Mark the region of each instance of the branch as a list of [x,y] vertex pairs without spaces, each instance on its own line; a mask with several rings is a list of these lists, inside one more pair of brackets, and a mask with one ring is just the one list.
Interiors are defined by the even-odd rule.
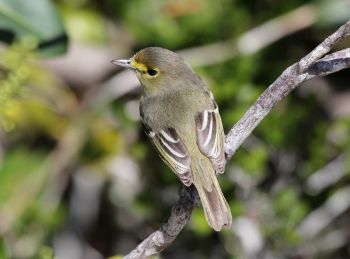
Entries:
[[270,112],[273,107],[298,86],[305,81],[317,76],[322,76],[330,74],[349,67],[349,62],[350,50],[346,49],[334,53],[323,58],[322,57],[330,51],[333,46],[341,40],[350,35],[350,20],[342,26],[334,33],[328,37],[310,53],[303,58],[298,62],[287,68],[263,93],[258,99],[254,105],[250,107],[240,120],[234,125],[226,136],[225,147],[227,159],[230,159],[243,142],[251,133],[266,115]]
[[[225,152],[228,161],[232,157],[235,152],[261,121],[271,110],[276,105],[294,89],[305,81],[317,76],[324,76],[338,71],[350,67],[350,48],[345,49],[326,56],[325,56],[334,46],[337,43],[346,37],[350,36],[350,20],[327,38],[318,46],[314,50],[299,61],[286,69],[262,94],[243,116],[231,129],[227,135],[225,141]],[[167,222],[149,236],[124,258],[128,259],[139,258],[146,258],[158,254],[170,245],[188,222],[193,209],[198,202],[198,195],[194,188],[182,188],[179,201],[174,206]]]
[[174,206],[173,206],[171,214],[167,222],[162,225],[158,230],[154,232],[143,241],[132,251],[123,258],[125,259],[133,259],[148,258],[151,256],[158,254],[170,245],[188,222],[190,218],[193,208],[200,203],[198,194],[196,190],[193,186],[189,187],[182,186],[180,190],[180,198]]

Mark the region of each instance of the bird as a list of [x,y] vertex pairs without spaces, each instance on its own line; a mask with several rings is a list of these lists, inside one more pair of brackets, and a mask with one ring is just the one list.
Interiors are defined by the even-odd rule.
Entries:
[[172,170],[186,187],[194,185],[199,195],[208,225],[216,231],[221,231],[223,227],[231,228],[232,222],[232,215],[228,204],[219,185],[216,175],[224,172],[226,160],[224,150],[224,132],[218,106],[211,92],[203,81],[184,60],[180,55],[170,50],[159,47],[148,47],[139,51],[129,59],[117,59],[110,61],[114,64],[134,71],[141,85],[142,91],[140,102],[140,117],[146,133],[164,161]]

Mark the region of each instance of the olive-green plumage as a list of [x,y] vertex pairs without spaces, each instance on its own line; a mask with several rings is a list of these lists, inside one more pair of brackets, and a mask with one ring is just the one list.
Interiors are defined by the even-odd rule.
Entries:
[[146,132],[164,160],[186,186],[195,185],[200,197],[208,224],[216,231],[220,231],[223,226],[230,227],[232,222],[230,209],[222,193],[215,174],[223,173],[225,164],[224,147],[224,134],[221,119],[215,102],[211,93],[202,81],[177,53],[161,48],[151,47],[141,50],[128,60],[114,60],[113,63],[129,68],[135,71],[143,89],[140,104],[140,113]]

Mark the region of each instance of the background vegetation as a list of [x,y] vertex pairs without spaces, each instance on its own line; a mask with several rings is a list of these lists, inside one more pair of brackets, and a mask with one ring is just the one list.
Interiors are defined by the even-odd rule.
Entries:
[[[138,115],[138,98],[140,93],[133,76],[110,65],[110,59],[130,57],[135,51],[147,46],[160,46],[181,52],[210,86],[219,105],[226,132],[262,92],[285,68],[306,54],[328,35],[349,18],[350,2],[346,0],[323,1],[277,0],[244,1],[238,0],[151,0],[147,1],[99,0],[0,0],[0,134],[0,258],[83,259],[96,259],[129,252],[165,219],[176,200],[180,183],[159,158],[141,128]],[[165,258],[350,258],[350,162],[350,74],[347,70],[327,77],[310,81],[277,106],[244,144],[230,162],[220,182],[235,219],[233,228],[216,234],[207,226],[202,209],[196,209],[189,223],[173,245],[161,255]],[[244,42],[241,35],[267,22],[270,27],[256,37]],[[303,11],[289,18],[300,7]],[[260,43],[266,47],[253,50]]]

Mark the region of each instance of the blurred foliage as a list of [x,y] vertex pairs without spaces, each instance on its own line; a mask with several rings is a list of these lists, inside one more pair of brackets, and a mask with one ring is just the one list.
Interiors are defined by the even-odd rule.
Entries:
[[[249,1],[233,0],[152,0],[148,1],[98,0],[36,0],[32,1],[0,0],[0,40],[6,42],[0,49],[0,258],[28,259],[49,258],[95,259],[127,253],[163,222],[178,197],[179,180],[162,162],[142,131],[138,118],[138,89],[119,95],[115,93],[130,83],[109,64],[110,60],[117,57],[124,58],[145,46],[158,46],[178,50],[224,41],[233,42],[248,30],[306,4],[314,6],[315,25],[283,38],[255,54],[237,57],[215,65],[194,68],[209,85],[219,105],[225,129],[229,129],[274,79],[288,66],[306,54],[349,17],[347,0],[330,1],[274,0]],[[244,143],[227,166],[225,174],[218,178],[235,220],[233,228],[216,234],[207,226],[202,209],[195,209],[188,225],[174,243],[159,258],[349,258],[349,206],[345,201],[334,202],[333,195],[350,187],[350,150],[349,71],[344,71],[325,78],[311,81],[290,95],[275,108]],[[324,211],[330,212],[322,215],[332,219],[322,227],[320,222],[314,222],[321,230],[309,238],[301,229],[311,214]],[[113,91],[108,92],[109,78],[120,78]],[[113,98],[111,104],[98,101],[102,93]],[[106,70],[92,81],[86,80],[95,71]],[[42,58],[67,53],[55,59]],[[66,53],[68,40],[67,35],[72,48]],[[317,180],[316,189],[311,184]]]
[[26,41],[16,44],[14,44],[5,51],[2,52],[0,57],[0,78],[2,85],[0,89],[0,125],[6,129],[9,129],[14,125],[7,119],[15,108],[14,99],[20,97],[23,93],[24,89],[22,86],[28,81],[31,74],[29,63],[32,55],[31,51],[36,46],[30,41]]
[[[245,26],[245,22],[248,18],[245,10],[236,5],[235,15],[232,15],[232,8],[226,8],[230,1],[222,0],[216,2],[201,0],[179,1],[172,1],[152,0],[147,5],[141,0],[127,2],[123,1],[119,1],[123,6],[118,9],[118,13],[128,27],[135,36],[135,38],[138,42],[142,42],[147,45],[151,44],[165,46],[169,48],[177,48],[197,44],[199,40],[201,43],[209,42],[214,38],[218,39],[228,37],[244,30]],[[238,23],[242,26],[233,26]]]
[[102,14],[98,13],[94,9],[90,8],[81,8],[77,9],[69,5],[61,5],[61,11],[64,16],[65,23],[67,31],[71,32],[70,35],[72,39],[82,42],[85,42],[91,44],[106,44],[107,38],[107,30],[105,26],[106,22]]

